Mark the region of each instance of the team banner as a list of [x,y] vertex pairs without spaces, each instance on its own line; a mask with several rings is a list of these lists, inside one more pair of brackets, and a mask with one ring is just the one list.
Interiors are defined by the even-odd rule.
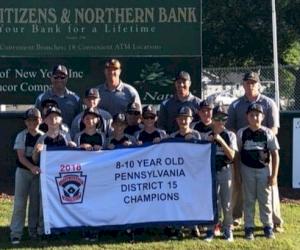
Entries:
[[99,151],[55,150],[42,151],[41,166],[42,170],[41,179],[42,198],[45,233],[49,234],[53,230],[82,227],[86,226],[93,227],[129,227],[153,225],[157,224],[166,225],[176,224],[180,225],[191,224],[210,224],[216,220],[216,199],[214,181],[214,148],[211,143],[163,142],[163,143],[139,147]]
[[300,142],[300,118],[294,118],[293,121],[293,179],[292,177],[293,188],[300,188],[300,159],[299,155],[300,149],[300,145],[299,140]]

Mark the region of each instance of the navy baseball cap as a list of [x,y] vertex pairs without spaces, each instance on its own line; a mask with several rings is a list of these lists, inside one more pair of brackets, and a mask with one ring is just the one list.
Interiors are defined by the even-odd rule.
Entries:
[[85,109],[85,110],[82,117],[83,120],[85,116],[89,114],[93,115],[100,118],[101,116],[99,110],[96,108],[89,108]]
[[248,108],[246,113],[248,114],[249,113],[252,111],[256,111],[262,113],[263,115],[264,111],[263,113],[263,109],[262,105],[261,105],[257,103],[251,103]]
[[122,68],[121,67],[121,64],[119,60],[117,59],[112,58],[112,59],[107,60],[105,64],[105,68],[118,69]]
[[243,78],[243,81],[246,81],[251,80],[257,82],[259,82],[260,81],[259,74],[258,72],[251,71],[246,73],[245,74]]
[[68,75],[68,71],[66,67],[66,66],[59,64],[57,65],[55,65],[52,70],[52,75],[55,75],[61,73],[59,74],[63,74],[67,76]]
[[156,116],[157,112],[156,113],[156,108],[152,105],[145,105],[147,106],[143,107],[142,112],[143,116],[148,115]]
[[41,112],[36,108],[32,108],[28,109],[25,113],[24,117],[25,121],[27,119],[34,119],[41,118]]
[[53,99],[51,98],[47,98],[49,99],[46,99],[41,102],[41,106],[42,108],[49,107],[58,107],[58,103]]
[[216,118],[222,117],[223,118],[227,118],[228,116],[228,115],[224,107],[220,105],[218,105],[214,107],[213,110],[213,119]]
[[189,73],[185,71],[182,71],[178,72],[175,78],[176,82],[178,80],[186,80],[191,81],[191,78]]
[[127,124],[126,117],[124,113],[118,113],[114,115],[113,118],[113,123],[120,123]]
[[200,102],[199,109],[206,108],[211,109],[215,108],[214,107],[213,103],[210,102],[206,100],[204,100]]
[[100,98],[100,95],[98,89],[94,88],[90,88],[85,91],[85,95],[86,99],[88,97]]
[[179,116],[184,116],[191,117],[193,116],[193,112],[192,112],[191,108],[190,108],[186,106],[182,107],[181,107],[178,112],[177,114],[177,118]]
[[141,108],[139,104],[140,103],[133,102],[131,104],[130,102],[127,106],[126,113],[138,112],[141,113]]
[[62,117],[62,113],[60,109],[56,107],[50,107],[46,112],[45,117],[49,116],[50,114],[54,113]]

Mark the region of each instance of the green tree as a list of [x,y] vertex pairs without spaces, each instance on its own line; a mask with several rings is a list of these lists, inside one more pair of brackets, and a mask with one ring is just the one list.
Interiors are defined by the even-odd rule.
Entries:
[[[265,1],[241,0],[210,0],[208,1],[203,1],[203,63],[204,67],[254,66],[257,65],[269,65],[273,63],[272,26],[272,21],[271,0]],[[296,66],[291,71],[295,78],[295,96],[300,95],[300,28],[300,0],[276,0],[277,24],[278,48],[279,64],[291,64]],[[300,97],[298,101],[296,98],[296,108],[300,110]]]

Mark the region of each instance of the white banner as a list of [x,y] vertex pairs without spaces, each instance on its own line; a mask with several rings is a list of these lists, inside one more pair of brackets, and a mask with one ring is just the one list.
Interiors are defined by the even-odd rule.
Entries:
[[60,229],[87,226],[95,227],[114,226],[142,226],[142,224],[210,224],[216,217],[216,212],[215,188],[213,183],[214,173],[212,167],[214,160],[211,143],[166,142],[143,147],[126,148],[102,151],[52,150],[42,152],[41,161],[41,186],[44,217],[45,233],[49,234],[52,229]]
[[293,184],[293,188],[300,188],[300,154],[299,156],[300,148],[300,118],[294,118],[293,121],[293,175],[292,179]]

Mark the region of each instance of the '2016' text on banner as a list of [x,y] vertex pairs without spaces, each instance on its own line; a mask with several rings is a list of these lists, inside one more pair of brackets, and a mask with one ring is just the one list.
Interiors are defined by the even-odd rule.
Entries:
[[99,151],[57,150],[42,151],[41,164],[42,171],[41,185],[45,233],[48,234],[53,230],[84,227],[134,227],[152,225],[183,225],[210,224],[214,222],[217,216],[216,205],[216,199],[214,183],[214,148],[211,143],[196,142],[192,143],[186,142],[165,142],[158,144],[138,147]]

